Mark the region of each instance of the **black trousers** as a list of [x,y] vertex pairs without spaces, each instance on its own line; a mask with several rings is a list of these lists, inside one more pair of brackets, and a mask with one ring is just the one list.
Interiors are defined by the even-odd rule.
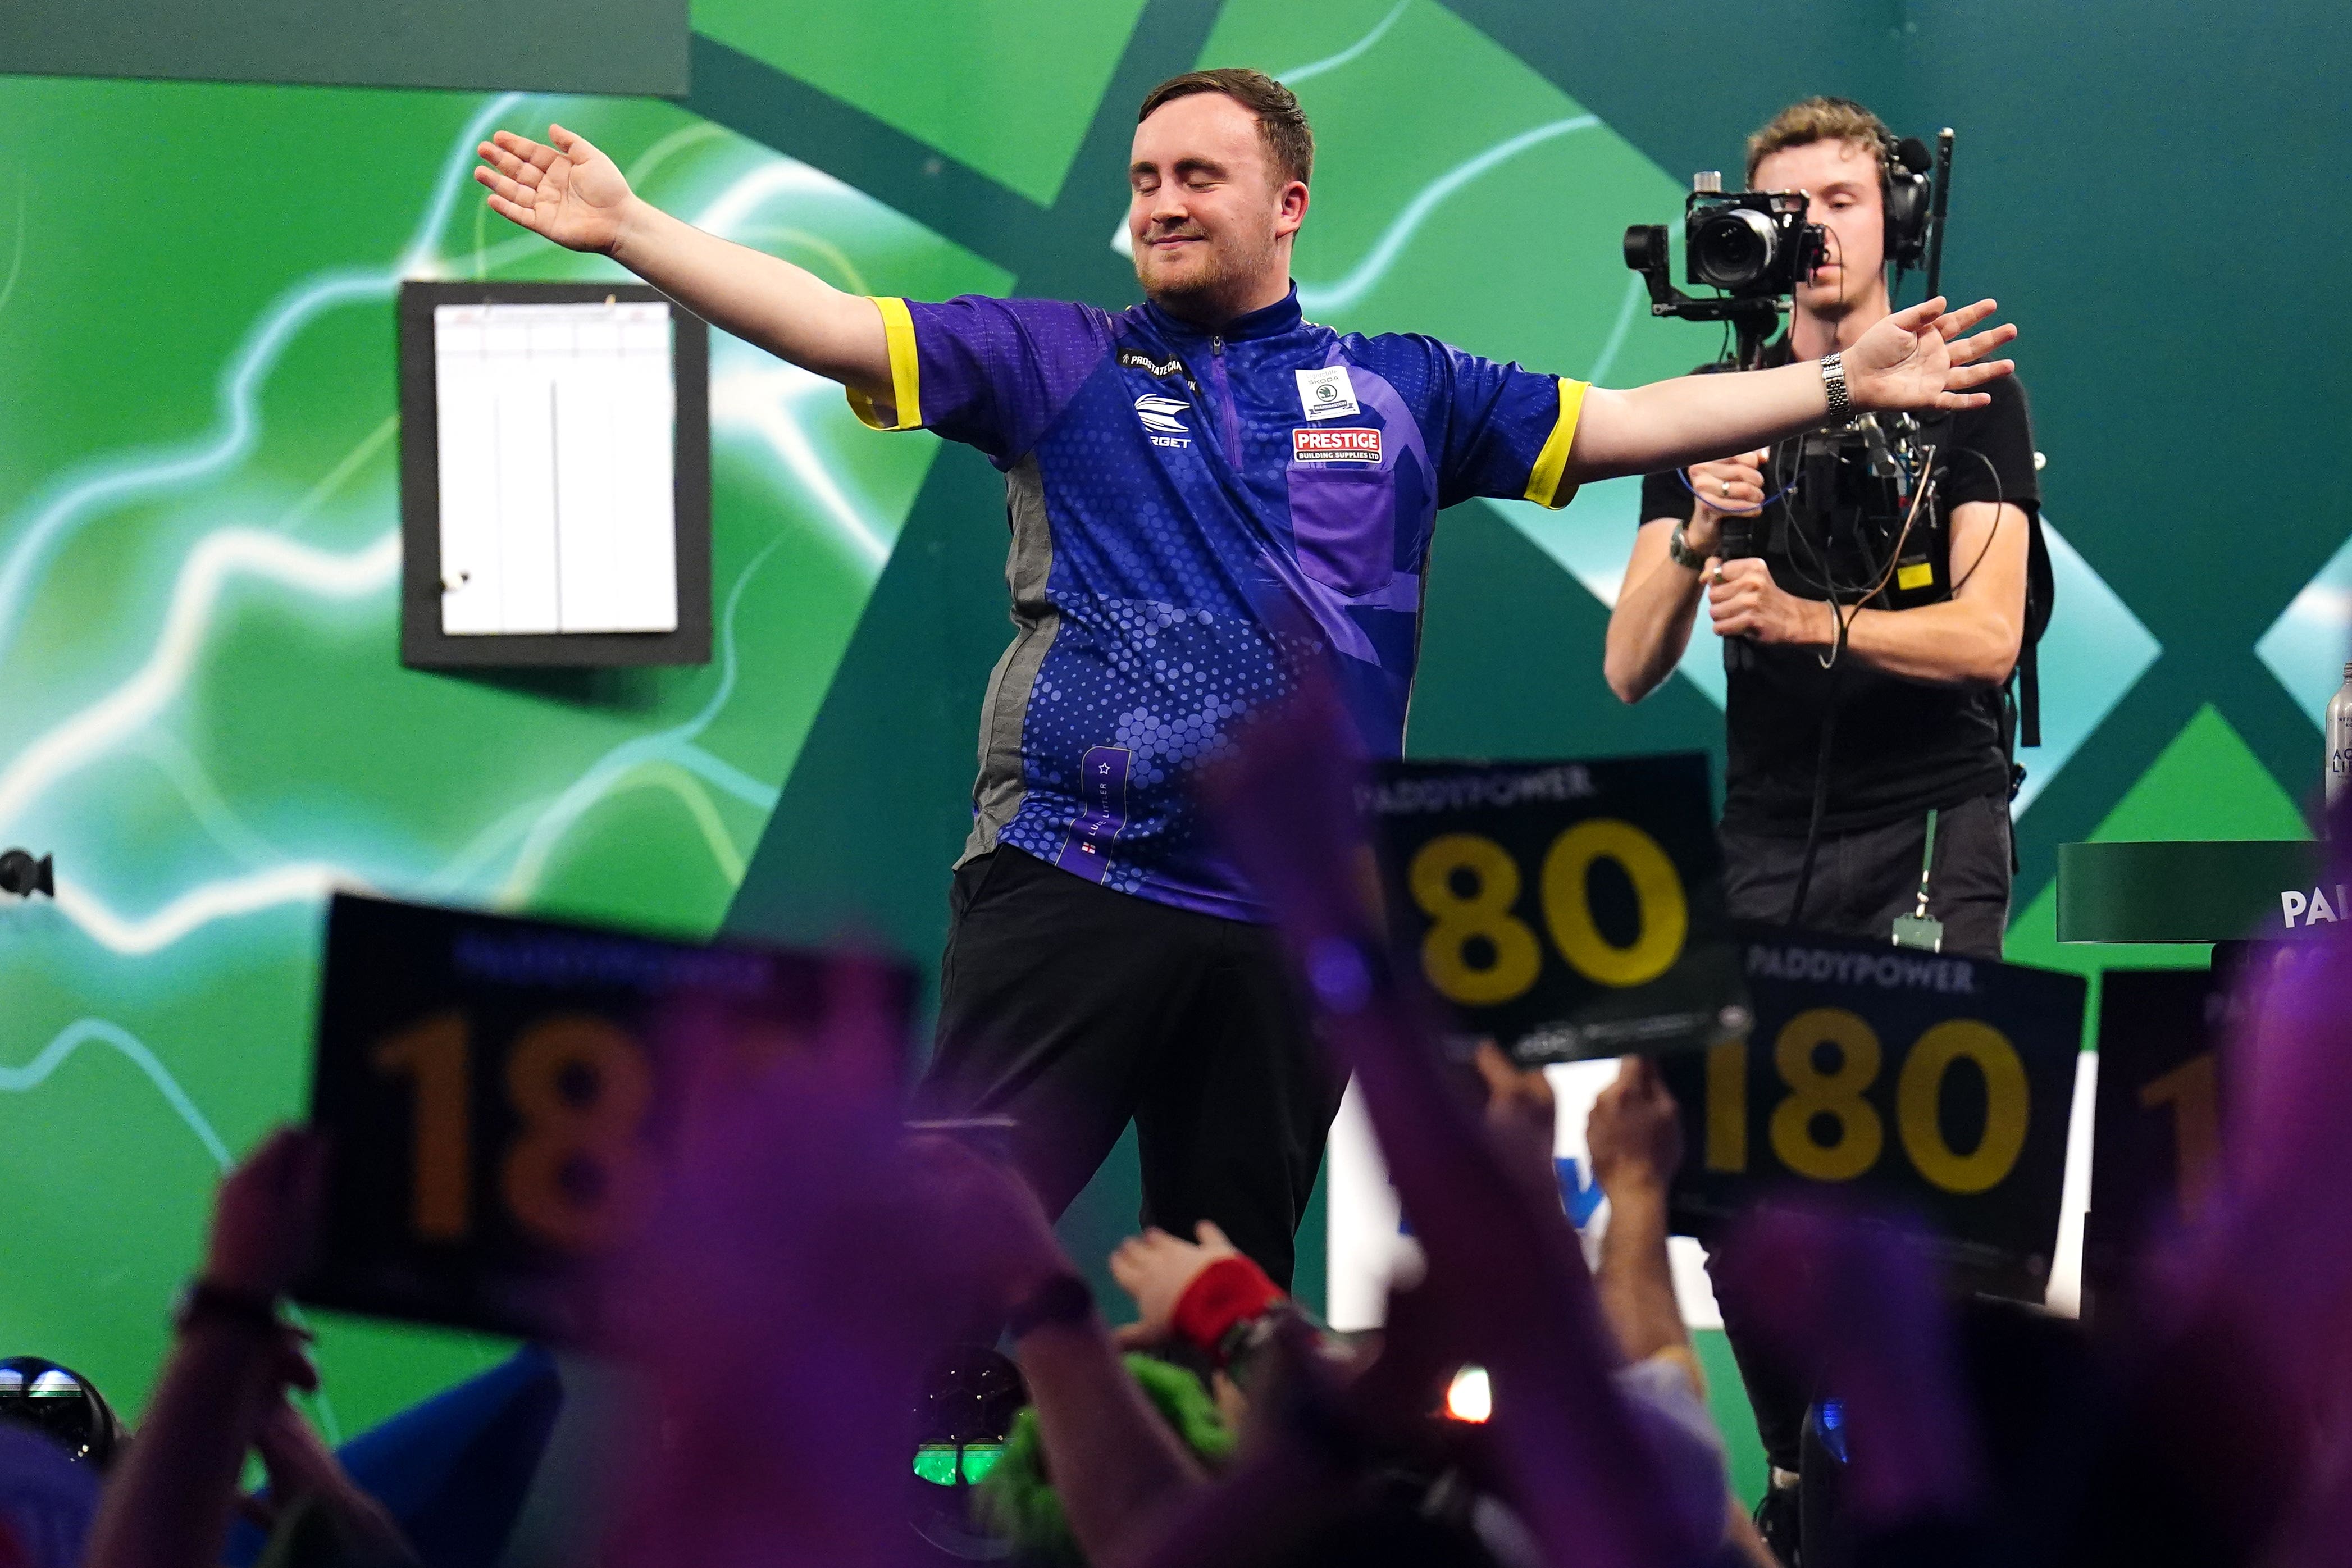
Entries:
[[[1894,919],[1915,910],[1926,842],[1925,811],[1894,824],[1847,834],[1822,836],[1804,910],[1794,923],[1805,931],[1889,941]],[[2011,879],[2011,825],[2007,801],[1997,795],[1966,802],[1937,813],[1928,913],[1944,922],[1944,952],[1998,961],[2008,915]],[[1718,1304],[1768,1458],[1775,1468],[1793,1472],[1799,1468],[1802,1421],[1813,1393],[1761,1352],[1742,1301],[1718,1289]],[[1725,858],[1727,910],[1733,919],[1778,924],[1787,920],[1804,849],[1803,838],[1725,832],[1720,836]]]
[[[1791,924],[1806,931],[1888,941],[1894,919],[1916,909],[1927,814],[1923,811],[1885,826],[1848,833],[1822,835],[1804,909]],[[1944,952],[1999,960],[2012,885],[2011,825],[2006,799],[1989,795],[1941,810],[1937,815],[1928,913],[1944,922]],[[1727,831],[1720,835],[1726,867],[1727,908],[1734,920],[1780,923],[1788,921],[1804,850],[1804,838]]]
[[1190,1238],[1199,1219],[1211,1219],[1286,1289],[1293,1276],[1296,1230],[1311,1192],[1344,1080],[1328,1066],[1289,984],[1271,928],[1182,910],[1104,888],[1006,847],[962,866],[953,882],[935,1056],[916,1096],[924,1114],[936,1116],[1006,1115],[1017,1120],[1013,1158],[1051,1214],[1057,1217],[1090,1178],[1132,1119],[1138,1130],[1143,1200],[1140,1220]]

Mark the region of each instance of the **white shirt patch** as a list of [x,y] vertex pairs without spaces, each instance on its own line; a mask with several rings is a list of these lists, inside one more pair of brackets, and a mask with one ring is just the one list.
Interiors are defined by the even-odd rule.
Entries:
[[1302,369],[1295,372],[1305,417],[1309,420],[1359,416],[1360,410],[1346,366],[1331,366],[1319,369]]

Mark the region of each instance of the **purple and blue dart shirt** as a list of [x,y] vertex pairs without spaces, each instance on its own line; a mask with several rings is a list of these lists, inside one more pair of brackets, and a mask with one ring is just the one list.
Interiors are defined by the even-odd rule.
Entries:
[[1295,294],[1207,332],[1146,303],[1114,314],[1079,303],[966,296],[937,304],[878,298],[889,345],[894,409],[849,395],[861,418],[877,429],[925,428],[980,448],[1006,476],[1012,542],[1007,571],[1016,635],[990,677],[982,717],[973,826],[959,864],[1004,843],[1108,888],[1214,916],[1259,921],[1263,907],[1216,842],[1189,785],[1252,711],[1282,697],[1307,660],[1323,661],[1373,758],[1400,755],[1417,650],[1424,573],[1438,509],[1481,495],[1565,506],[1575,488],[1562,478],[1586,384],[1485,360],[1423,335],[1343,335],[1303,319]]

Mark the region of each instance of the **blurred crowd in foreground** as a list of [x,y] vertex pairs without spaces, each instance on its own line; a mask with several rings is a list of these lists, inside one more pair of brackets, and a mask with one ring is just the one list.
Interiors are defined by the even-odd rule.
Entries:
[[[1649,1063],[1631,1058],[1592,1110],[1588,1146],[1611,1211],[1596,1265],[1565,1216],[1552,1167],[1553,1109],[1543,1080],[1486,1047],[1470,1068],[1446,1061],[1422,1001],[1396,974],[1352,878],[1359,849],[1342,746],[1312,712],[1257,732],[1223,780],[1224,828],[1273,908],[1327,1046],[1355,1077],[1425,1262],[1372,1335],[1328,1334],[1216,1231],[1133,1237],[1109,1261],[1136,1316],[1114,1331],[1031,1194],[983,1151],[900,1121],[898,1046],[880,996],[840,1008],[821,1050],[755,1064],[717,1050],[687,1095],[659,1221],[604,1288],[617,1304],[607,1358],[627,1369],[628,1411],[585,1464],[583,1563],[626,1568],[919,1564],[953,1559],[1150,1568],[1455,1563],[1633,1568],[1776,1563],[1731,1488],[1666,1266],[1666,1190],[1683,1152],[1675,1108]],[[1802,1564],[2311,1565],[2352,1562],[2352,953],[2329,947],[2269,979],[2230,1048],[2231,1110],[2220,1172],[2191,1223],[2151,1247],[2132,1287],[2088,1323],[1950,1295],[1897,1219],[1818,1207],[1759,1212],[1719,1247],[1715,1274],[1791,1375],[1822,1395],[1812,1439],[1828,1459],[1804,1500]],[[45,1363],[0,1362],[0,1568],[210,1568],[244,1528],[261,1563],[353,1565],[457,1563],[317,1439],[292,1398],[316,1377],[280,1303],[312,1245],[328,1151],[306,1131],[270,1137],[223,1182],[203,1271],[135,1435],[118,1432],[93,1391]],[[1026,1406],[1003,1440],[968,1446],[938,1410],[927,1434],[909,1412],[929,1395],[988,1404],[991,1387]],[[35,1422],[36,1384],[74,1419]],[[945,1495],[969,1521],[925,1519]],[[243,1489],[255,1454],[268,1485]]]

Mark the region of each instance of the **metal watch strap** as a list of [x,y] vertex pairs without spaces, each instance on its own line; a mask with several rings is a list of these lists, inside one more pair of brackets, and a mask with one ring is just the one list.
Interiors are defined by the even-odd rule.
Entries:
[[1841,353],[1829,353],[1819,362],[1828,402],[1828,417],[1831,422],[1842,423],[1851,417],[1852,410]]
[[1668,550],[1670,559],[1675,565],[1693,570],[1704,570],[1706,557],[1690,547],[1687,542],[1685,522],[1676,522],[1669,538]]

